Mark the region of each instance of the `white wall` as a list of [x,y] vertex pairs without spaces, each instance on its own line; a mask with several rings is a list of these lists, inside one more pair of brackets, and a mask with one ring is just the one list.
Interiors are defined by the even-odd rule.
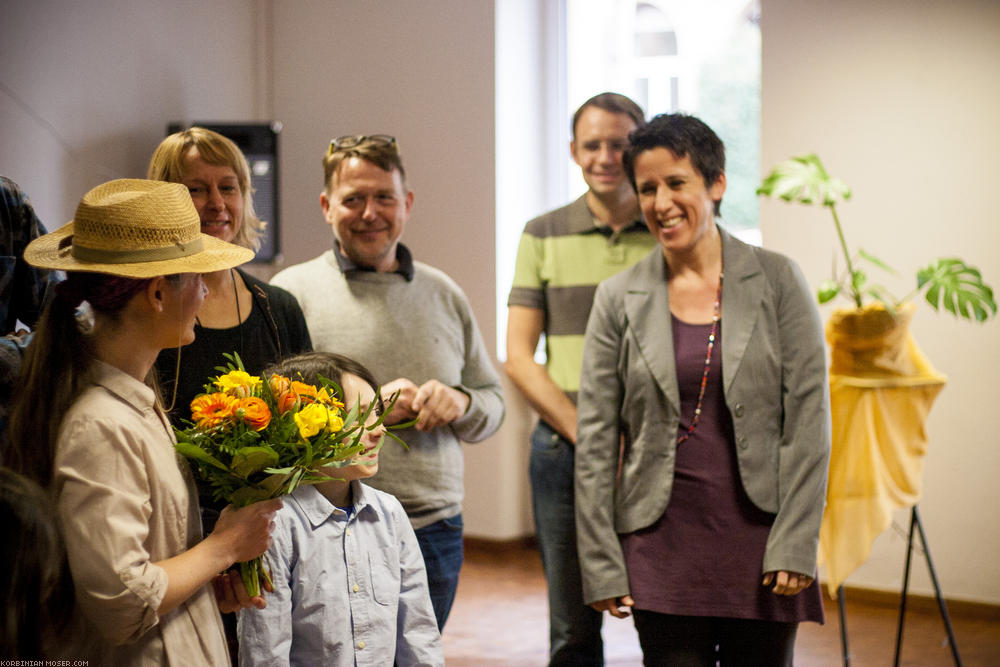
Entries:
[[[330,244],[330,233],[319,215],[320,158],[331,135],[383,131],[398,135],[417,199],[406,238],[418,257],[443,268],[465,287],[491,351],[494,337],[494,3],[459,0],[334,1],[194,0],[99,0],[80,2],[0,0],[0,172],[23,184],[50,229],[69,221],[80,195],[96,183],[116,177],[141,175],[169,120],[282,120],[284,264],[312,257]],[[950,252],[977,264],[998,284],[1000,235],[991,196],[1000,175],[1000,136],[993,118],[1000,102],[995,70],[1000,58],[1000,6],[987,0],[953,2],[765,0],[763,10],[763,167],[800,152],[819,151],[830,169],[854,186],[856,198],[841,211],[850,240],[879,253],[908,274],[933,257]],[[925,494],[921,509],[946,595],[1000,603],[1000,490],[995,478],[1000,468],[1000,394],[994,376],[1000,359],[996,322],[983,327],[956,323],[921,306],[913,330],[925,350],[950,380],[931,414]],[[467,526],[471,535],[505,539],[529,532],[526,454],[531,415],[512,389],[508,391],[508,422],[491,441],[467,448]],[[763,208],[765,243],[797,258],[814,284],[824,277],[832,255],[831,227],[821,212],[769,202]],[[890,530],[849,584],[898,591],[902,571],[902,539]],[[917,560],[915,591],[930,592],[923,566]]]
[[255,52],[253,3],[240,0],[195,1],[126,0],[97,2],[68,2],[64,0],[0,1],[0,173],[18,182],[31,198],[42,222],[52,231],[69,221],[82,194],[97,184],[118,177],[144,177],[150,155],[164,135],[169,121],[190,119],[245,120],[253,115],[257,89],[252,67]]
[[[915,271],[936,257],[954,255],[980,267],[994,287],[1000,287],[1000,230],[995,195],[1000,177],[1000,132],[996,123],[1000,97],[997,74],[1000,57],[1000,4],[990,0],[958,0],[946,3],[903,0],[764,0],[762,10],[762,174],[778,160],[817,151],[828,169],[854,188],[854,198],[838,209],[849,245],[863,247],[897,268],[904,277],[890,282],[901,296],[915,285]],[[1000,487],[996,480],[1000,467],[1000,385],[994,379],[1000,368],[1000,336],[995,321],[984,326],[957,322],[948,315],[937,315],[923,302],[914,318],[913,334],[930,359],[950,379],[929,416],[924,495],[919,507],[940,581],[946,597],[1000,602]],[[836,242],[828,211],[765,201],[761,217],[765,244],[797,258],[813,286],[828,275]],[[908,511],[895,518],[902,531],[888,530],[877,540],[871,558],[847,581],[848,585],[898,591],[901,587]],[[921,557],[913,564],[911,590],[928,594],[933,591]]]

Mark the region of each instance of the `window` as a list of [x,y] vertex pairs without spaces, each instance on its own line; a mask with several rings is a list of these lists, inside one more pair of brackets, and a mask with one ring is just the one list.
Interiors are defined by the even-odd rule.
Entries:
[[[661,113],[682,111],[700,117],[719,134],[727,149],[727,191],[723,201],[722,217],[727,229],[759,243],[758,205],[755,191],[759,181],[760,38],[759,25],[759,0],[617,0],[601,3],[584,0],[566,0],[567,65],[566,70],[569,113],[591,96],[605,90],[620,92],[637,101],[649,117]],[[570,161],[567,176],[570,197],[586,189],[578,170]]]
[[577,198],[587,188],[569,155],[570,117],[578,106],[598,92],[613,91],[628,95],[642,106],[648,118],[659,113],[682,111],[698,116],[717,132],[727,148],[727,188],[722,207],[722,219],[728,230],[752,243],[760,243],[756,188],[759,182],[760,106],[760,0],[506,0],[496,3],[497,304],[498,358],[505,359],[506,305],[520,233],[528,219]]

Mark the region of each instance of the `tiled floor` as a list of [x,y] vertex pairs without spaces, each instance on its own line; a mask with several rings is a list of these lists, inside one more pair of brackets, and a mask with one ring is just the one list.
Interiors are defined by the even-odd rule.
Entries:
[[[548,633],[545,586],[537,553],[530,547],[493,546],[475,541],[468,546],[457,597],[443,636],[448,667],[541,666],[546,664]],[[887,666],[892,664],[896,633],[897,607],[848,599],[848,625],[852,667]],[[901,665],[914,667],[954,665],[942,622],[935,608],[914,603],[906,618]],[[964,666],[1000,666],[1000,612],[991,615],[980,612],[971,616],[952,609],[952,620]],[[796,648],[796,664],[809,667],[835,667],[842,664],[839,623],[836,602],[827,601],[827,623],[822,626],[810,623],[801,625]],[[607,617],[604,626],[606,664],[617,667],[641,665],[641,654],[631,621]]]

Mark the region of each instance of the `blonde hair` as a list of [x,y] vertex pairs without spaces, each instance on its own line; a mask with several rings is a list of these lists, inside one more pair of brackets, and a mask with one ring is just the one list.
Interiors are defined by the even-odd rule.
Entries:
[[184,175],[183,168],[186,157],[191,148],[196,148],[201,159],[209,164],[231,168],[236,174],[243,201],[243,219],[236,237],[233,242],[256,251],[260,248],[262,234],[266,223],[259,219],[254,211],[252,198],[253,192],[249,166],[244,155],[233,141],[216,132],[201,127],[194,127],[170,135],[161,142],[152,155],[147,172],[147,179],[181,183]]

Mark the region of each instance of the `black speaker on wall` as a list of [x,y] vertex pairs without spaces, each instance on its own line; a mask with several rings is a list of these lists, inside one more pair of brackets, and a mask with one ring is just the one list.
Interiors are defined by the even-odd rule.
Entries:
[[195,122],[188,124],[171,121],[166,131],[171,134],[193,126],[200,127],[214,131],[232,140],[241,150],[250,164],[251,184],[254,189],[253,200],[255,212],[259,218],[267,223],[261,241],[261,246],[252,262],[265,263],[276,261],[280,253],[280,206],[278,151],[278,137],[282,127],[280,121],[265,123],[241,123]]

